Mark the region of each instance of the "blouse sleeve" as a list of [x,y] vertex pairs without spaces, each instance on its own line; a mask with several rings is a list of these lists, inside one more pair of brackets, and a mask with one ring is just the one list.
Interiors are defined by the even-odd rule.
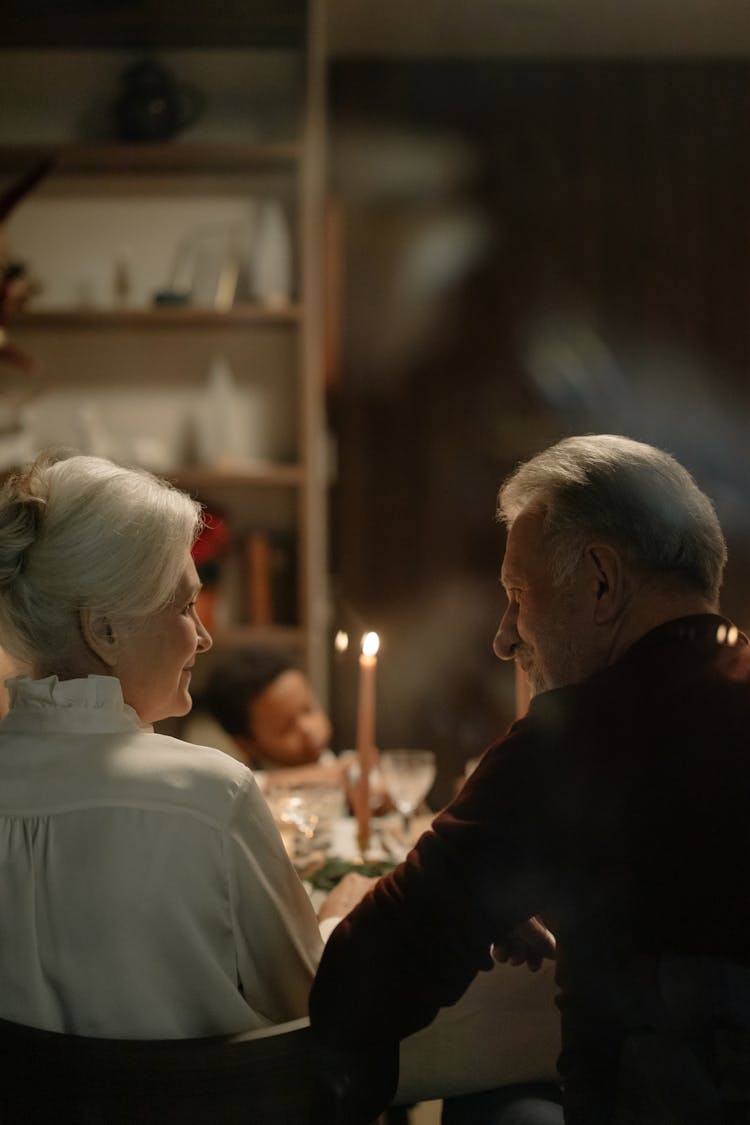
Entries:
[[248,778],[237,797],[228,831],[229,895],[236,941],[238,983],[249,1005],[272,1024],[307,1015],[309,990],[323,948],[314,908],[287,854],[271,814],[252,777]]

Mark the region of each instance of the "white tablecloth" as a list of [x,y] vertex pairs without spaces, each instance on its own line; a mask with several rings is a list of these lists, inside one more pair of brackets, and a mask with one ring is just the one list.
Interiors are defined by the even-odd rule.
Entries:
[[[556,1078],[556,1059],[560,1049],[559,1014],[554,1004],[554,965],[546,961],[539,973],[532,973],[526,968],[497,964],[491,972],[480,973],[461,999],[452,1007],[443,1009],[430,1026],[401,1042],[400,1079],[396,1102],[407,1103],[429,1100],[521,1082]],[[347,858],[356,857],[356,821],[352,818],[338,818],[330,824],[329,854]],[[371,858],[388,858],[379,846],[378,837],[379,823],[374,821]],[[418,830],[427,826],[428,821],[423,821]]]
[[462,998],[452,1007],[442,1009],[431,1025],[401,1043],[400,1078],[396,1102],[407,1103],[429,1100],[522,1082],[556,1078],[556,1060],[560,1047],[559,1013],[554,1005],[554,966],[547,962],[537,974],[525,968],[498,964],[491,972],[479,974]]

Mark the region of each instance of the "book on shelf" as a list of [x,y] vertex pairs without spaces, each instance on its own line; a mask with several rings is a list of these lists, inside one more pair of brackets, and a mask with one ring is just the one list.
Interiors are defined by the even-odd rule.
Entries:
[[245,581],[244,617],[248,624],[259,626],[296,624],[298,619],[297,596],[297,571],[293,537],[282,533],[259,530],[250,533],[244,541]]

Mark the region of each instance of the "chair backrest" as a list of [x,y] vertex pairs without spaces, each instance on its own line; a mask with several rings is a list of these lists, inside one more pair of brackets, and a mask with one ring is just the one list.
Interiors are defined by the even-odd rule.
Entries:
[[50,1032],[0,1020],[0,1125],[190,1125],[369,1125],[394,1094],[398,1075],[397,1045],[373,1052],[338,1052],[313,1041],[307,1018],[258,1031],[219,1037],[174,1040],[122,1040],[95,1038]]
[[672,1121],[684,1125],[750,1125],[750,966],[720,957],[673,954],[649,960],[659,1002],[653,1022],[634,1031],[626,1041],[621,1060],[618,1114],[614,1125],[663,1125]]
[[295,1125],[311,1125],[314,1093],[313,1046],[307,1018],[261,1031],[229,1036],[181,1040],[118,1040],[93,1038],[49,1032],[0,1021],[0,1122],[5,1125],[23,1122],[87,1125],[157,1125]]

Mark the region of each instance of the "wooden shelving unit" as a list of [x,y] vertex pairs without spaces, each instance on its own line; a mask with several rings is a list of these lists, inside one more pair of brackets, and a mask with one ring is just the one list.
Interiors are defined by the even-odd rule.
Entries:
[[[256,373],[270,402],[270,426],[278,428],[280,453],[224,466],[179,460],[163,474],[210,506],[224,502],[244,535],[267,519],[294,543],[299,620],[253,628],[239,614],[216,632],[216,649],[229,650],[260,638],[291,647],[302,653],[320,696],[327,698],[327,577],[326,480],[322,366],[321,285],[323,190],[323,16],[321,0],[284,0],[282,5],[268,3],[266,17],[247,16],[247,5],[236,4],[218,31],[212,10],[194,4],[186,24],[168,8],[143,25],[129,19],[126,39],[118,39],[117,16],[108,23],[98,6],[66,28],[63,37],[47,43],[32,21],[16,20],[3,50],[44,48],[46,60],[70,50],[130,47],[191,49],[253,47],[287,49],[302,53],[304,75],[297,136],[266,137],[255,120],[245,139],[205,138],[141,143],[86,142],[72,135],[31,143],[12,143],[0,121],[0,177],[4,183],[48,159],[51,168],[25,208],[112,199],[139,207],[143,198],[199,200],[208,193],[223,196],[279,193],[293,214],[294,299],[278,306],[242,299],[226,311],[191,305],[144,305],[107,308],[107,301],[32,306],[12,323],[13,338],[39,360],[39,394],[107,394],[135,403],[144,395],[143,418],[148,421],[156,393],[198,396],[211,355],[228,355],[242,389],[252,392]],[[5,90],[4,116],[13,114],[13,92]],[[43,275],[44,261],[33,260],[33,271]],[[24,105],[14,109],[23,120]],[[22,259],[25,247],[13,247]]]

